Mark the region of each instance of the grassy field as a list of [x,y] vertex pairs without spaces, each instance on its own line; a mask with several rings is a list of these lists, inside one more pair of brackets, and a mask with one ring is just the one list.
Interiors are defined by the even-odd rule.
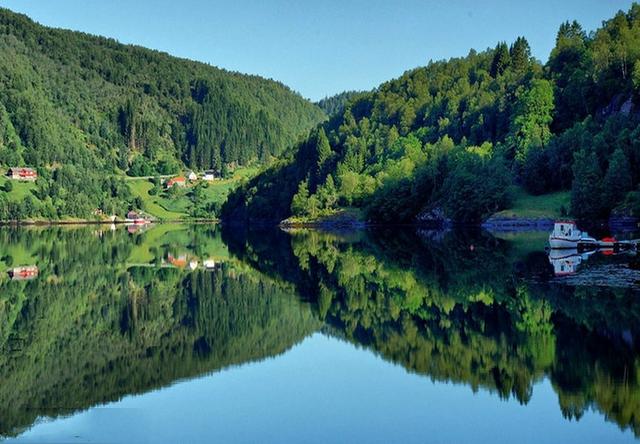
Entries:
[[34,182],[22,182],[14,180],[9,179],[3,175],[0,178],[0,190],[4,191],[4,187],[6,182],[11,181],[13,186],[12,191],[8,193],[8,198],[13,201],[19,202],[23,200],[28,196],[30,196],[36,201],[38,200],[36,196],[31,192],[36,190],[36,186]]
[[[152,181],[145,179],[129,179],[128,183],[134,195],[141,198],[144,203],[145,209],[148,214],[162,220],[175,220],[187,218],[190,210],[193,204],[189,198],[189,194],[191,185],[179,190],[177,195],[172,197],[167,196],[164,192],[157,195],[150,195],[149,192],[153,187]],[[237,168],[234,172],[233,177],[227,179],[210,182],[204,190],[206,204],[210,204],[215,203],[222,204],[225,200],[230,191],[243,181],[257,174],[258,169],[254,167]]]
[[161,257],[165,257],[165,252],[169,251],[177,255],[186,253],[200,260],[213,259],[219,262],[229,260],[229,255],[227,247],[219,236],[199,236],[193,226],[181,224],[155,224],[141,234],[142,242],[136,243],[127,261],[130,264],[144,264],[151,263],[158,258],[158,253]]
[[[3,250],[0,254],[0,270],[12,267],[30,265],[35,262],[36,255],[34,251],[30,251],[23,245],[18,244],[14,245],[4,246]],[[9,262],[8,258],[12,258]]]
[[129,183],[130,188],[134,196],[141,198],[144,203],[145,211],[156,218],[168,220],[175,219],[180,219],[187,216],[187,212],[179,212],[168,210],[167,206],[172,203],[170,200],[157,195],[153,196],[148,193],[153,188],[153,184],[148,180],[142,179],[140,180],[131,180]]
[[362,209],[354,207],[343,207],[321,214],[314,218],[310,217],[291,217],[282,222],[286,225],[299,225],[311,224],[309,225],[321,224],[332,225],[330,224],[341,225],[348,225],[359,222],[363,222],[365,219],[365,215]]
[[557,192],[536,196],[531,195],[527,193],[520,187],[514,187],[513,194],[513,202],[510,208],[502,211],[495,214],[494,217],[534,218],[558,218],[567,214],[562,214],[562,208],[568,211],[570,207],[570,192]]

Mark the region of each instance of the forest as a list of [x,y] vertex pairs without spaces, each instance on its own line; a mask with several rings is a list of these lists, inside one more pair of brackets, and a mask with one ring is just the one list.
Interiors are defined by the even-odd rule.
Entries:
[[0,8],[0,78],[0,174],[13,165],[36,167],[40,176],[35,185],[12,190],[12,183],[0,184],[0,220],[86,218],[98,209],[112,215],[143,206],[126,182],[126,177],[173,175],[186,169],[213,169],[221,173],[239,165],[257,165],[263,172],[231,193],[220,211],[205,216],[240,222],[314,221],[351,209],[371,223],[477,223],[513,204],[516,193],[543,196],[556,191],[570,194],[570,202],[559,211],[582,219],[604,219],[612,215],[639,216],[640,208],[640,6],[634,3],[628,11],[621,11],[595,31],[587,32],[575,21],[560,25],[552,52],[545,64],[532,57],[530,45],[524,37],[481,51],[472,50],[464,57],[429,62],[367,92],[346,92],[312,103],[278,82],[224,70],[139,47],[81,33],[42,27],[24,16]]
[[206,64],[177,58],[164,53],[82,33],[44,27],[19,14],[0,8],[0,174],[13,165],[37,168],[40,177],[35,191],[19,202],[12,201],[0,190],[0,220],[40,217],[55,219],[65,217],[86,217],[96,208],[122,213],[135,204],[122,176],[145,176],[175,174],[187,168],[198,170],[211,169],[219,171],[230,165],[262,164],[279,155],[326,117],[321,109],[279,82],[223,70]]
[[602,219],[614,214],[640,216],[640,5],[634,3],[628,11],[621,11],[590,34],[575,21],[562,24],[557,32],[555,45],[545,65],[532,57],[528,41],[521,36],[512,43],[501,42],[486,51],[471,50],[466,57],[430,62],[427,66],[413,69],[371,91],[348,97],[345,105],[326,107],[336,111],[328,121],[316,126],[291,154],[229,196],[222,213],[226,220],[278,222],[286,218],[301,221],[312,221],[352,206],[363,211],[367,220],[376,223],[410,223],[438,219],[473,224],[510,205],[514,186],[534,196],[561,190],[570,192],[571,204],[562,210],[578,218]]

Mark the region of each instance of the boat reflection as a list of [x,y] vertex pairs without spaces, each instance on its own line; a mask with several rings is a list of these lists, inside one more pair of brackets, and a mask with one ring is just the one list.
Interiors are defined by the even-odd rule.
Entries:
[[577,249],[566,249],[562,250],[556,249],[551,249],[549,253],[549,261],[552,265],[555,276],[565,276],[575,274],[578,272],[579,267],[583,261],[587,260],[589,256],[593,254],[596,251],[592,251],[581,253],[579,253]]
[[9,270],[8,274],[12,281],[23,281],[36,279],[38,277],[39,271],[38,267],[35,265],[28,266],[15,267]]

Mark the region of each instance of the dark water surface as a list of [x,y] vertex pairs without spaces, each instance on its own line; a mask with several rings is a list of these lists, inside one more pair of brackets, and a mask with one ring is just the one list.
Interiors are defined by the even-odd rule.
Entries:
[[[208,226],[162,225],[140,230],[97,228],[0,229],[0,434],[10,442],[35,443],[326,442],[634,442],[640,437],[640,286],[638,257],[593,255],[570,259],[545,254],[546,232],[499,235],[477,232],[429,232],[410,229],[333,234],[305,231],[241,231]],[[624,269],[622,281],[614,275]]]

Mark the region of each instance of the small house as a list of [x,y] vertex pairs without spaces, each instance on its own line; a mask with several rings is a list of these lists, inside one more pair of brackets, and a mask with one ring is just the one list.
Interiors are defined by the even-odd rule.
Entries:
[[216,179],[214,170],[207,170],[204,172],[203,179],[203,180],[208,181],[212,181]]
[[180,268],[184,268],[186,267],[188,263],[186,254],[182,254],[176,257],[171,254],[168,254],[167,258],[167,262],[168,262],[175,267]]
[[169,179],[166,183],[166,188],[168,189],[177,186],[183,187],[186,186],[186,178],[181,176],[180,176]]
[[35,181],[38,176],[37,171],[31,168],[19,167],[13,167],[8,170],[7,176],[13,180],[28,181]]
[[31,280],[37,278],[39,273],[39,270],[37,266],[33,265],[33,266],[16,267],[9,271],[9,275],[13,281],[18,281]]
[[198,178],[198,177],[196,173],[192,171],[189,171],[188,176],[187,174],[188,179],[192,182],[196,181]]
[[138,213],[134,211],[129,211],[126,216],[127,219],[130,220],[135,220],[140,219],[140,217]]

